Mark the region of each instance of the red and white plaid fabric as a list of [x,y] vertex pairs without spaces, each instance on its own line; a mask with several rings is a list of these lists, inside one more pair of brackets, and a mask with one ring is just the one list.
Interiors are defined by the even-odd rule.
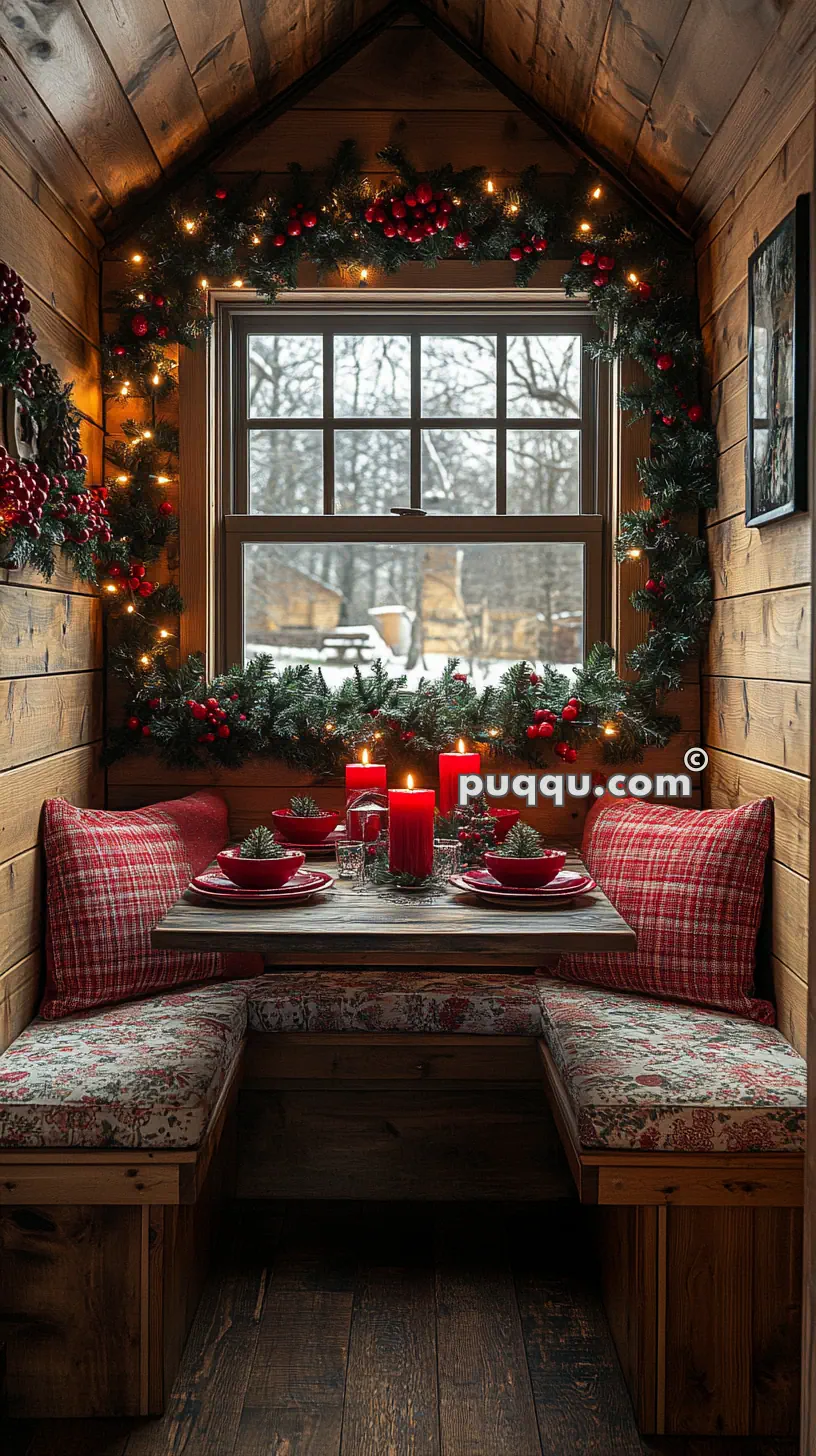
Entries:
[[589,824],[581,851],[587,867],[639,939],[634,952],[568,955],[561,958],[555,973],[559,978],[726,1010],[771,1025],[776,1017],[771,1003],[754,998],[755,951],[763,900],[764,872],[772,828],[773,802],[768,798],[731,810],[691,811],[629,799],[611,804]]
[[219,955],[152,950],[149,932],[185,890],[192,876],[205,868],[228,840],[227,806],[218,794],[202,791],[179,800],[160,803],[138,811],[116,812],[80,809],[59,798],[45,803],[44,840],[47,869],[47,984],[40,1015],[52,1020],[82,1009],[124,1001],[152,991],[162,991],[182,983],[214,979],[224,974],[223,958]]

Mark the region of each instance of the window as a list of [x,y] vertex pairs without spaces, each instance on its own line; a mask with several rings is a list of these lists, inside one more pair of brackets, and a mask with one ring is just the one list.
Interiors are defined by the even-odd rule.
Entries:
[[234,661],[268,651],[278,663],[320,664],[330,682],[378,656],[413,683],[456,655],[478,682],[496,681],[508,664],[524,656],[574,667],[601,631],[602,521],[598,496],[598,369],[583,348],[593,322],[583,313],[493,310],[467,314],[400,306],[385,314],[380,300],[350,304],[347,292],[341,308],[309,312],[304,307],[228,312],[223,374],[234,382],[224,413],[225,589],[223,631],[227,656]]

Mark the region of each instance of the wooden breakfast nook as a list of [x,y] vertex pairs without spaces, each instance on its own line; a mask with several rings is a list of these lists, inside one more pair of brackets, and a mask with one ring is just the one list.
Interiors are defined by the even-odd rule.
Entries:
[[365,0],[210,0],[8,0],[0,5],[0,1456],[816,1456],[816,1167],[811,1066],[816,1046],[816,736],[812,730],[816,329],[816,8],[815,0]]

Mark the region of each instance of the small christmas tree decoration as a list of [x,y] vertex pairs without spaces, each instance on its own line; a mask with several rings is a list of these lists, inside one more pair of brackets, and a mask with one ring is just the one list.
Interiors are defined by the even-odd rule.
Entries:
[[504,858],[516,858],[525,859],[540,858],[544,856],[545,852],[539,832],[532,826],[523,822],[519,822],[511,828],[502,846],[493,851]]
[[287,852],[277,840],[268,827],[262,825],[256,827],[245,837],[240,846],[240,857],[244,859],[276,859],[284,857]]
[[319,806],[313,797],[306,795],[294,796],[290,799],[290,809],[292,814],[296,817],[318,817],[321,813]]

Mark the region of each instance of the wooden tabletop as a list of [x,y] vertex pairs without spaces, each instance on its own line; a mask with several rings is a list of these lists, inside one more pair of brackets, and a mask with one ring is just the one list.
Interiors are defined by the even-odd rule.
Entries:
[[[205,904],[189,895],[178,901],[152,931],[152,945],[158,949],[261,952],[268,966],[375,965],[465,965],[472,967],[538,965],[566,951],[626,951],[636,948],[636,935],[599,889],[556,909],[486,903],[449,885],[431,892],[412,893],[357,886],[353,881],[337,879],[332,889],[305,903],[272,907],[221,907]],[[332,861],[309,860],[321,868],[337,870]],[[569,867],[583,868],[571,854]]]

